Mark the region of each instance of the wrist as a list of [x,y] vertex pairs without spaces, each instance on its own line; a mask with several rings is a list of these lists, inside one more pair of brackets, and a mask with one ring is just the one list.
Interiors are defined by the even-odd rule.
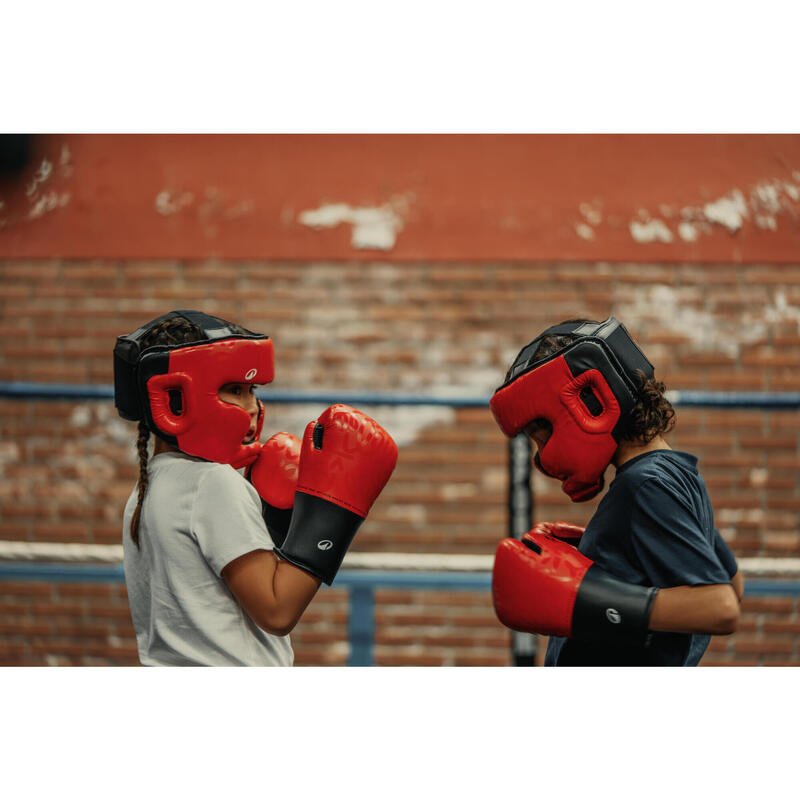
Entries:
[[358,529],[363,521],[362,517],[347,509],[313,495],[296,492],[294,512],[284,542],[275,550],[281,557],[317,577],[327,584],[331,584]]
[[650,627],[650,618],[658,589],[654,587],[645,587],[619,580],[593,563],[586,573],[577,593],[572,619],[571,638],[586,640],[611,640],[642,645],[647,641]]

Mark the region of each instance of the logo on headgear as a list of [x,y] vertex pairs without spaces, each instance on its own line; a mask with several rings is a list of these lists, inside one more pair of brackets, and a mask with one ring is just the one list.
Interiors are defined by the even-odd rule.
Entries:
[[607,608],[606,613],[607,619],[613,624],[619,624],[621,621],[621,615],[616,609],[612,608]]
[[253,379],[256,375],[257,373],[257,369],[253,368],[247,372],[245,376],[245,380],[249,380]]
[[331,540],[323,540],[317,543],[318,549],[325,551],[330,549],[334,546]]

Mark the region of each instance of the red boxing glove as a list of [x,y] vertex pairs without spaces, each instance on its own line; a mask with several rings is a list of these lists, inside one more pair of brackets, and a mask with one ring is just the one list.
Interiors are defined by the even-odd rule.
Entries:
[[547,535],[531,532],[524,535],[522,540],[504,539],[497,548],[493,573],[493,599],[496,613],[501,622],[514,630],[586,640],[615,640],[644,645],[647,637],[650,614],[657,589],[630,584],[613,577],[573,547]]
[[532,528],[531,533],[538,533],[548,535],[573,546],[577,547],[585,529],[579,526],[563,522],[539,522]]
[[338,404],[327,409],[318,419],[307,426],[302,443],[295,506],[286,540],[277,551],[282,557],[320,578],[327,583],[331,583],[358,528],[391,475],[398,457],[397,446],[389,434],[375,421],[363,413],[346,405]]
[[258,456],[246,473],[246,477],[254,486],[258,492],[262,502],[262,514],[274,543],[278,547],[284,542],[290,523],[299,470],[301,443],[300,439],[288,433],[281,432],[274,435],[262,445]]

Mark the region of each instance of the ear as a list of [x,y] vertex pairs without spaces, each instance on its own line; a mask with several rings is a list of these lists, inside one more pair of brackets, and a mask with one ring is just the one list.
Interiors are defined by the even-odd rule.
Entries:
[[[192,377],[186,373],[156,374],[147,381],[147,388],[152,418],[157,427],[169,435],[176,436],[183,434],[192,427],[191,410],[188,400],[191,394]],[[181,392],[182,400],[182,415],[176,415],[171,411],[169,394],[171,390]]]

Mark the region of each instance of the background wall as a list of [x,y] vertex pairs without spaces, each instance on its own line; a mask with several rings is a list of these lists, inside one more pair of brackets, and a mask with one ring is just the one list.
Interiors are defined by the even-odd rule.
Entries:
[[[111,350],[116,336],[171,308],[198,307],[274,336],[277,388],[490,395],[516,352],[547,324],[574,316],[618,316],[634,333],[670,389],[799,391],[800,387],[800,136],[41,136],[33,139],[30,165],[0,183],[0,379],[111,384]],[[19,541],[119,543],[121,509],[137,477],[134,425],[119,419],[110,403],[21,402],[0,399],[0,538]],[[355,540],[355,551],[491,553],[506,529],[506,444],[486,409],[367,408],[402,445],[396,473]],[[800,549],[799,418],[796,413],[681,409],[671,445],[698,454],[721,531],[739,556],[796,555]],[[0,664],[138,663],[123,587],[6,582],[0,586]],[[484,594],[380,591],[378,598],[376,656],[379,664],[508,664],[509,638]],[[736,636],[715,638],[703,663],[800,663],[800,617],[794,598],[751,598]],[[323,589],[292,636],[298,664],[342,664],[347,660],[345,592]],[[555,484],[535,475],[536,518],[587,521],[597,502],[573,506]],[[299,435],[321,407],[269,405],[265,433],[283,429]]]

